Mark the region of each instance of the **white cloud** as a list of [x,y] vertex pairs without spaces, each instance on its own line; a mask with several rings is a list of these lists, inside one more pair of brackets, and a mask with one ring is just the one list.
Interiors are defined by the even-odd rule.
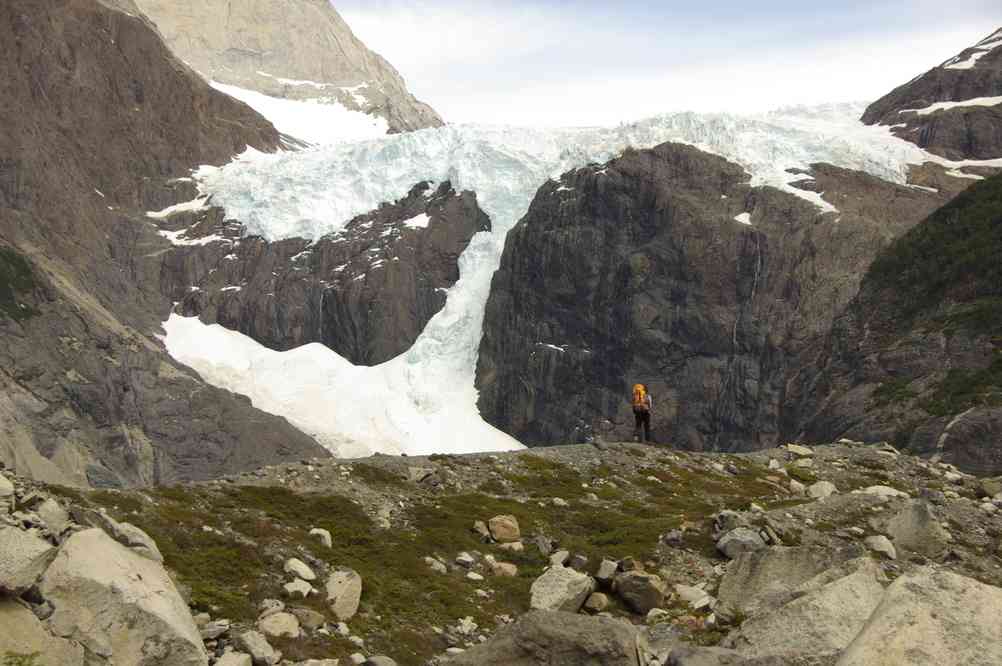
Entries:
[[889,26],[884,31],[872,28],[842,38],[833,31],[797,38],[794,24],[728,25],[712,30],[692,23],[672,22],[670,30],[644,26],[631,17],[537,7],[475,5],[460,10],[439,6],[368,3],[338,8],[360,38],[401,70],[412,91],[452,122],[482,122],[527,125],[581,125],[614,123],[674,110],[753,112],[784,105],[874,99],[943,61],[996,28],[974,18],[948,26],[938,25],[918,30]]

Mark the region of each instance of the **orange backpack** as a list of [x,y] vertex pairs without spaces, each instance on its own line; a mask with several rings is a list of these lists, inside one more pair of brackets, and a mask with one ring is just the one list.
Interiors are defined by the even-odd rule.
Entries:
[[633,402],[632,402],[634,410],[644,411],[648,411],[649,407],[648,405],[646,388],[641,384],[636,384],[633,388]]

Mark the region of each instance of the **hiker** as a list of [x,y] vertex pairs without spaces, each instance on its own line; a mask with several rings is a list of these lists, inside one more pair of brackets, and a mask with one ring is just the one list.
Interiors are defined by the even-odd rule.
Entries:
[[[639,441],[648,442],[652,441],[650,436],[651,420],[651,413],[653,409],[653,400],[645,385],[639,383],[634,385],[632,404],[635,420],[634,440]],[[641,439],[641,427],[643,430],[643,439]]]

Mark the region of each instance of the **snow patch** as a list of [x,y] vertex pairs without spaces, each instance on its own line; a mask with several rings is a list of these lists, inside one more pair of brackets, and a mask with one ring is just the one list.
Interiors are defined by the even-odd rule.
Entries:
[[734,217],[734,220],[742,224],[751,226],[751,213],[745,212]]
[[163,220],[168,218],[176,214],[186,212],[191,212],[203,209],[209,197],[205,196],[191,201],[174,205],[160,211],[152,211],[145,213],[148,218]]
[[221,288],[220,291],[225,292],[238,292],[242,291],[243,287],[241,286],[226,286],[228,287]]
[[915,113],[919,115],[928,115],[943,110],[964,107],[990,107],[1002,105],[1002,96],[984,97],[970,99],[961,101],[939,102],[920,109],[904,109],[899,111],[899,113]]
[[380,137],[387,134],[389,128],[386,120],[348,109],[332,98],[312,100],[291,100],[278,98],[233,86],[210,81],[212,87],[251,106],[268,120],[281,132],[314,144],[322,145]]
[[167,239],[175,246],[202,246],[217,242],[223,242],[232,243],[232,240],[219,235],[213,235],[192,239],[188,239],[184,237],[189,229],[184,229],[177,231],[159,230],[158,234]]
[[430,218],[425,212],[403,222],[403,225],[409,228],[420,229],[428,228],[430,222]]

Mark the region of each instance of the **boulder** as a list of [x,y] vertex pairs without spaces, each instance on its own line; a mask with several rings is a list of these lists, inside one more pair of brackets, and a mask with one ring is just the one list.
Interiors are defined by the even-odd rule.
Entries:
[[13,527],[0,527],[0,592],[19,597],[38,580],[56,556],[57,552],[50,544],[32,533]]
[[864,541],[865,546],[873,551],[884,555],[893,560],[897,559],[896,551],[892,543],[886,536],[880,535],[867,537]]
[[289,574],[297,577],[305,581],[312,581],[316,580],[316,575],[310,567],[297,558],[290,558],[285,562],[284,571]]
[[301,634],[299,621],[297,617],[291,613],[285,612],[280,612],[269,615],[258,621],[257,626],[258,630],[264,635],[269,638],[298,638]]
[[786,444],[786,449],[790,452],[799,457],[812,457],[814,454],[813,450],[807,447],[795,444]]
[[809,497],[816,499],[824,499],[838,492],[837,487],[832,483],[828,481],[818,481],[807,488],[807,493]]
[[595,582],[590,576],[565,567],[555,565],[550,567],[538,578],[532,583],[530,607],[534,610],[561,611],[575,614],[581,607],[590,594],[595,591]]
[[897,550],[903,549],[934,559],[940,557],[945,551],[951,539],[949,532],[945,530],[927,502],[922,500],[910,500],[902,508],[891,516],[871,519],[870,523],[874,530],[889,536]]
[[745,527],[739,527],[723,535],[716,544],[719,551],[730,559],[733,559],[746,552],[751,552],[765,548],[766,544],[756,530]]
[[317,539],[321,544],[327,548],[332,548],[333,544],[332,535],[328,530],[320,528],[314,528],[310,530],[309,535]]
[[753,615],[761,608],[776,605],[779,600],[785,600],[791,591],[825,571],[864,554],[863,550],[857,546],[841,549],[816,546],[786,547],[779,546],[741,554],[727,568],[718,588],[718,597],[722,605],[745,616]]
[[499,515],[490,519],[488,525],[491,536],[494,540],[502,543],[520,541],[521,535],[519,525],[517,519],[511,515]]
[[72,524],[68,513],[54,500],[48,497],[33,510],[45,524],[51,534],[58,537]]
[[297,579],[283,585],[284,592],[287,597],[295,599],[304,599],[308,597],[313,590],[312,586],[304,580],[297,578]]
[[668,594],[665,584],[658,575],[635,571],[624,573],[616,577],[613,588],[617,595],[636,613],[645,615],[652,609],[660,607]]
[[282,657],[282,653],[274,649],[263,635],[256,631],[248,631],[241,634],[237,637],[237,645],[251,655],[254,666],[273,666],[281,661]]
[[600,563],[596,575],[596,579],[600,584],[607,585],[611,585],[618,571],[618,562],[611,560],[605,559]]
[[837,666],[890,666],[901,664],[912,666],[965,666],[1002,664],[1002,590],[953,573],[924,568],[898,578],[887,590],[882,600],[865,625],[838,660]]
[[847,564],[843,569],[825,572],[798,588],[792,601],[746,620],[736,632],[728,636],[722,647],[734,648],[747,657],[763,658],[767,657],[788,658],[811,657],[817,659],[830,659],[851,643],[882,599],[884,590],[879,581],[879,566],[870,558],[860,558]]
[[40,665],[71,666],[84,663],[84,649],[79,644],[65,639],[52,636],[28,607],[12,599],[0,599],[0,663],[4,663],[2,657],[7,654],[16,654],[27,655],[37,653],[38,657],[35,663]]
[[229,651],[225,653],[215,662],[215,666],[250,666],[254,663],[251,655],[245,653]]
[[42,596],[53,605],[54,611],[48,622],[52,634],[77,641],[112,664],[129,665],[163,664],[173,666],[204,665],[207,661],[201,638],[186,604],[177,591],[162,565],[118,543],[100,529],[89,529],[74,534],[66,540],[39,584]]
[[327,603],[339,621],[346,621],[352,618],[357,613],[361,598],[363,581],[358,573],[350,569],[342,569],[331,574],[325,585]]
[[608,618],[548,611],[534,610],[521,617],[515,624],[504,627],[490,640],[444,662],[450,666],[537,666],[541,664],[603,666],[641,666],[638,660],[638,646],[643,647],[644,642],[638,629],[627,623]]

